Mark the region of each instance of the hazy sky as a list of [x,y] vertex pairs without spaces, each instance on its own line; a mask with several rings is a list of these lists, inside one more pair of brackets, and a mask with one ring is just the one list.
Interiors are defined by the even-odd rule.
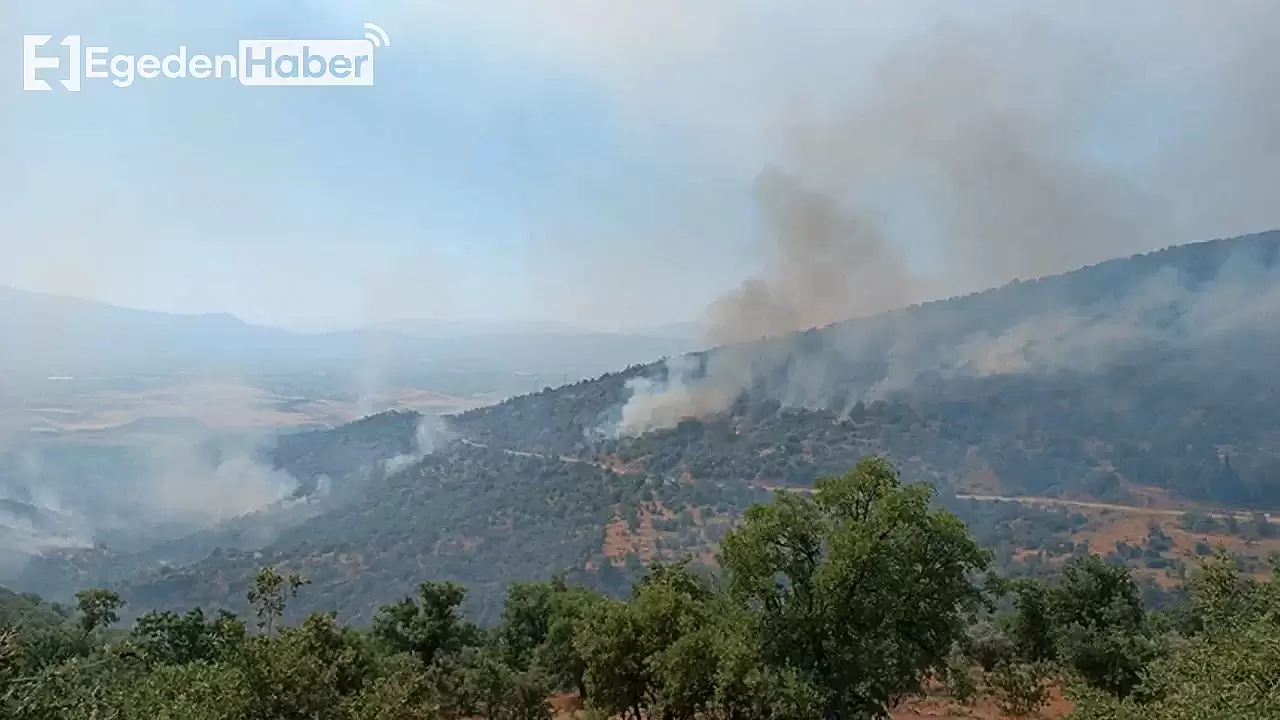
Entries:
[[[307,328],[348,326],[393,318],[552,319],[600,327],[654,324],[698,318],[711,301],[771,264],[751,188],[764,167],[778,166],[836,196],[875,206],[884,239],[912,267],[935,278],[925,295],[958,291],[1141,249],[1270,227],[1276,149],[1271,102],[1249,105],[1277,77],[1247,52],[1252,43],[1274,48],[1277,15],[1256,2],[1043,2],[668,0],[223,0],[219,2],[44,0],[0,5],[0,150],[0,283],[162,310],[231,312],[252,322]],[[1071,119],[1071,166],[1148,191],[1160,227],[1075,253],[1037,253],[1035,262],[989,263],[971,245],[947,247],[951,216],[931,214],[890,179],[875,188],[860,174],[855,189],[828,165],[858,166],[886,126],[856,123],[859,141],[826,158],[832,123],[866,116],[865,94],[904,46],[919,48],[958,34],[1036,82],[1028,103]],[[99,81],[78,92],[22,93],[18,49],[23,33],[76,34],[117,54],[229,53],[243,37],[361,37],[363,22],[378,23],[393,42],[377,52],[377,84],[370,88],[250,88],[228,80],[149,80],[121,89]],[[982,89],[982,76],[963,75],[916,98],[922,107]],[[1229,173],[1206,137],[1244,138],[1233,151],[1256,161]],[[894,169],[920,157],[896,151],[865,167]],[[1252,118],[1228,129],[1213,107]],[[1007,117],[1021,112],[1017,94],[1001,99]],[[1033,238],[1028,243],[1072,243],[1073,238]]]

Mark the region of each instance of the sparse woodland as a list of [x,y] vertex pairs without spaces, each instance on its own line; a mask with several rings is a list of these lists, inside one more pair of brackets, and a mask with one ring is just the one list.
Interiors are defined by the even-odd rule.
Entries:
[[510,585],[497,622],[479,627],[462,612],[468,588],[424,576],[413,595],[379,609],[367,624],[346,625],[323,611],[286,624],[286,609],[311,590],[307,577],[266,567],[258,571],[246,592],[247,614],[147,612],[126,628],[120,622],[123,601],[117,593],[96,588],[79,592],[75,608],[49,605],[32,596],[0,595],[0,715],[26,720],[142,719],[225,720],[406,720],[475,717],[522,720],[551,716],[553,695],[575,693],[591,717],[751,720],[757,718],[876,718],[920,692],[944,693],[961,705],[980,695],[996,699],[1011,714],[1032,714],[1044,701],[1050,682],[1075,699],[1078,719],[1280,718],[1280,579],[1264,581],[1240,572],[1224,554],[1207,557],[1186,583],[1186,601],[1158,613],[1145,608],[1129,569],[1088,554],[1070,558],[1055,581],[1002,578],[992,570],[992,558],[956,516],[934,504],[929,485],[902,483],[895,469],[883,459],[866,458],[846,474],[822,478],[813,495],[781,493],[769,503],[756,505],[721,540],[717,573],[686,563],[652,563],[625,597],[613,598],[561,578]]

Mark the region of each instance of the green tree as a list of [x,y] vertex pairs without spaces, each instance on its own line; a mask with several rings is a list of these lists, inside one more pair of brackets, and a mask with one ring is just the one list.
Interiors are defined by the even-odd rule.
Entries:
[[557,587],[554,583],[518,582],[511,585],[504,603],[502,618],[497,633],[505,655],[506,662],[515,668],[528,669],[533,662],[535,653],[546,642],[552,620],[553,600],[557,592]]
[[845,476],[820,479],[812,500],[780,492],[773,505],[751,507],[742,526],[725,536],[720,562],[728,571],[734,596],[760,610],[763,661],[774,668],[794,668],[805,682],[821,692],[827,717],[881,716],[889,705],[919,687],[927,671],[942,668],[953,644],[963,636],[965,615],[981,601],[981,592],[971,577],[988,566],[989,556],[973,542],[962,522],[948,512],[930,509],[931,490],[923,485],[902,486],[894,468],[884,459],[867,458]]
[[1132,691],[1140,681],[1144,670],[1159,649],[1146,632],[1145,615],[1138,589],[1127,568],[1108,564],[1099,557],[1091,555],[1081,558],[1073,558],[1064,566],[1060,585],[1052,590],[1050,610],[1055,637],[1055,652],[1061,662],[1075,671],[1091,686],[1122,696]]
[[332,613],[312,613],[298,626],[281,628],[273,635],[250,637],[229,660],[244,676],[252,698],[251,718],[278,718],[282,720],[341,720],[345,700],[361,693],[378,670],[375,655],[370,643],[357,631],[339,626]]
[[1168,653],[1156,658],[1149,667],[1140,690],[1122,698],[1097,689],[1083,694],[1073,716],[1074,720],[1233,720],[1237,718],[1280,718],[1280,626],[1280,570],[1274,572],[1270,581],[1261,583],[1240,575],[1229,557],[1221,554],[1206,563],[1191,582],[1193,607],[1202,624],[1196,632],[1173,643]]
[[956,647],[952,652],[948,659],[945,673],[943,677],[947,692],[951,698],[962,704],[971,704],[977,696],[978,688],[973,676],[974,667],[972,660]]
[[143,720],[148,718],[181,720],[251,720],[255,704],[258,700],[242,668],[237,665],[196,660],[191,662],[156,667],[133,688],[125,702],[124,718]]
[[594,706],[614,714],[628,713],[637,719],[652,715],[675,719],[692,718],[713,700],[715,664],[707,628],[712,618],[714,590],[703,579],[691,573],[687,561],[676,565],[655,564],[634,588],[632,602],[604,601],[593,607],[574,640],[585,663],[585,680]]
[[650,685],[646,700],[653,705],[654,714],[673,720],[689,720],[706,711],[714,699],[717,660],[713,628],[715,615],[720,605],[716,591],[706,580],[691,571],[689,559],[673,565],[655,564],[636,587],[631,605],[640,631],[646,681]]
[[605,601],[603,595],[586,588],[567,585],[561,577],[552,581],[553,592],[549,600],[549,618],[546,637],[534,654],[534,662],[549,679],[553,686],[562,690],[569,689],[578,691],[580,697],[587,700],[589,691],[585,682],[586,664],[581,652],[575,643],[575,638],[596,605]]
[[113,718],[121,716],[130,695],[146,677],[143,666],[127,650],[123,652],[99,650],[93,657],[74,657],[58,665],[45,667],[35,674],[16,679],[1,709],[0,716],[38,720],[80,720],[84,718]]
[[629,604],[613,600],[604,600],[593,607],[575,637],[575,646],[585,661],[584,681],[593,705],[611,713],[631,714],[634,720],[641,720],[644,710],[653,701],[652,688],[646,666],[647,657],[643,634],[637,615]]
[[83,636],[87,637],[93,634],[96,630],[108,627],[119,621],[118,611],[126,604],[117,592],[101,589],[90,589],[76,593],[78,620]]
[[757,718],[774,718],[780,720],[820,720],[823,716],[823,698],[821,692],[803,679],[794,668],[768,666],[764,663],[759,630],[759,616],[745,608],[739,608],[731,612],[720,615],[714,631],[716,657],[714,715],[731,720],[747,720]]
[[244,623],[230,613],[222,610],[214,619],[207,620],[202,609],[196,608],[181,616],[171,612],[150,612],[137,619],[130,635],[149,663],[177,665],[216,659],[243,640],[245,632]]
[[418,600],[408,597],[398,603],[381,607],[373,619],[373,634],[396,652],[409,652],[415,655],[424,667],[430,666],[440,660],[456,656],[466,647],[475,645],[480,637],[475,625],[462,619],[458,609],[467,595],[465,589],[454,583],[425,582],[418,587]]
[[1046,667],[1041,663],[1017,661],[1000,663],[986,678],[1000,708],[1007,715],[1018,717],[1025,717],[1035,712],[1048,701],[1048,690],[1046,682]]
[[8,694],[10,683],[17,675],[21,667],[20,663],[22,651],[17,627],[0,628],[0,704]]
[[488,720],[543,720],[551,716],[551,708],[547,698],[550,691],[543,677],[537,671],[517,670],[507,664],[498,648],[486,648],[474,654],[462,670],[461,694],[466,708],[472,713]]
[[344,699],[344,717],[348,720],[436,720],[459,716],[452,702],[442,696],[441,685],[438,677],[424,672],[416,659],[406,655],[383,659],[383,668],[379,675],[366,683],[359,693]]
[[1013,644],[1013,652],[1022,659],[1029,662],[1043,662],[1056,660],[1053,594],[1044,583],[1033,580],[1020,580],[1013,583],[1011,587],[1013,594],[1014,614],[1007,616],[1006,634]]
[[247,593],[247,599],[259,619],[258,628],[269,636],[273,633],[276,621],[283,616],[288,598],[295,597],[299,588],[310,583],[309,580],[295,573],[283,577],[275,568],[263,567],[255,576]]

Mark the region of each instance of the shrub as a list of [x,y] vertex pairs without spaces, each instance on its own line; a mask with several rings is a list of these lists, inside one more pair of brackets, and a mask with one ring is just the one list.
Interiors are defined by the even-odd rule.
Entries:
[[997,666],[986,678],[987,683],[995,697],[998,705],[1005,714],[1017,717],[1024,717],[1035,712],[1048,701],[1048,690],[1046,680],[1046,667],[1040,663],[1014,662],[1004,662]]

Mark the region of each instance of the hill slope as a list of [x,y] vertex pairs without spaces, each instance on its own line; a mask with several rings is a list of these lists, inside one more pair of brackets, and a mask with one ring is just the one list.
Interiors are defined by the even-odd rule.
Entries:
[[1116,499],[1124,484],[1164,487],[1193,500],[1280,507],[1280,404],[1276,403],[1280,344],[1280,232],[1187,246],[1114,261],[1062,275],[757,343],[709,351],[672,363],[646,366],[463,414],[455,420],[458,430],[488,443],[553,453],[644,459],[654,473],[690,468],[724,479],[808,482],[836,448],[853,441],[937,468],[953,479],[981,473],[1010,493],[1106,495]]
[[[402,472],[378,476],[280,533],[181,566],[111,577],[139,607],[184,607],[196,603],[238,607],[251,570],[266,563],[301,571],[317,581],[300,607],[339,607],[344,616],[364,620],[375,604],[392,600],[423,578],[462,580],[474,586],[471,611],[491,620],[505,583],[567,569],[606,588],[626,586],[624,576],[645,560],[687,551],[708,559],[720,532],[769,486],[809,484],[818,475],[843,471],[868,452],[887,453],[909,480],[929,479],[941,487],[940,501],[957,509],[984,543],[997,547],[1006,570],[1044,572],[1017,553],[1026,547],[1070,554],[1082,518],[1070,511],[956,500],[956,491],[1202,505],[1280,506],[1280,318],[1280,232],[1172,249],[870,318],[627,370],[462,414],[450,420],[454,440]],[[320,446],[373,431],[381,419],[318,436]],[[334,461],[312,454],[317,470]]]

